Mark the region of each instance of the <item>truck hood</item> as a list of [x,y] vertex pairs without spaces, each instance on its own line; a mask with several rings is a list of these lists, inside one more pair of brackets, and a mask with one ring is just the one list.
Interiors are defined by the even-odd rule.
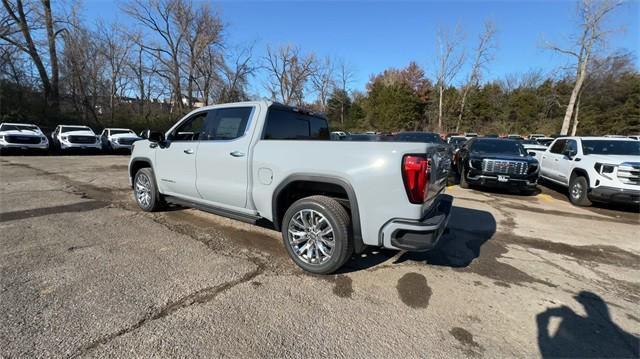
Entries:
[[470,156],[471,159],[480,159],[478,160],[489,159],[502,160],[519,161],[530,162],[534,159],[529,156],[508,155],[504,154],[495,154],[478,152],[476,153],[472,153]]
[[109,138],[112,139],[127,138],[140,139],[140,137],[132,133],[125,133],[123,134],[115,134],[110,136]]
[[608,164],[620,164],[626,162],[631,162],[640,163],[640,156],[626,155],[602,155],[591,154],[589,155],[585,155],[584,157],[594,161],[594,162],[598,162]]
[[0,135],[8,135],[29,136],[35,136],[39,137],[42,136],[42,133],[38,131],[32,130],[24,130],[20,131],[16,130],[11,130],[7,131],[0,131]]
[[72,131],[66,132],[59,134],[62,136],[71,136],[69,135],[76,136],[94,136],[95,138],[96,134],[91,131],[83,130],[85,131]]

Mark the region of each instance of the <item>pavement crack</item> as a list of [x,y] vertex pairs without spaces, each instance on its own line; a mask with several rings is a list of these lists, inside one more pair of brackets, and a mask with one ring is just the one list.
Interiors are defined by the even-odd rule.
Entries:
[[168,316],[180,310],[194,305],[207,303],[211,301],[221,294],[237,286],[250,281],[264,272],[266,264],[258,260],[252,260],[251,262],[256,265],[256,268],[237,279],[215,286],[201,289],[168,304],[154,311],[137,322],[118,331],[91,342],[83,346],[70,356],[72,358],[82,356],[94,350],[100,346],[107,344],[119,337],[135,331],[151,322]]

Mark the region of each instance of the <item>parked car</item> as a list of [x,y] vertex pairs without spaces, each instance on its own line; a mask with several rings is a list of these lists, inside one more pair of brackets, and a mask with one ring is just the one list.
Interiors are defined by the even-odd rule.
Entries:
[[86,126],[78,125],[58,125],[51,135],[53,144],[57,150],[69,150],[73,149],[88,150],[101,150],[102,144],[99,136],[96,135],[92,129]]
[[366,142],[371,141],[379,141],[380,139],[379,135],[366,133],[357,134],[353,133],[348,135],[343,139],[341,140],[348,141]]
[[580,206],[590,206],[592,201],[607,202],[616,202],[640,204],[640,142],[628,138],[596,137],[564,137],[555,140],[551,146],[542,155],[540,166],[540,174],[543,179],[568,187],[570,201],[574,204]]
[[538,143],[546,147],[548,147],[554,140],[554,138],[550,137],[541,137],[535,139]]
[[444,194],[448,172],[445,162],[438,155],[443,145],[430,143],[392,142],[355,143],[347,141],[329,141],[328,120],[314,113],[267,101],[258,101],[210,106],[192,111],[165,133],[149,132],[148,139],[135,142],[129,165],[129,176],[138,206],[145,211],[157,211],[167,202],[193,207],[248,222],[269,221],[281,232],[285,248],[294,262],[303,269],[315,273],[330,273],[341,267],[351,256],[352,252],[361,253],[366,245],[393,249],[428,250],[434,247],[446,227],[453,198]]
[[635,140],[640,140],[640,135],[631,135],[627,137]]
[[539,138],[542,138],[547,137],[543,134],[529,134],[529,135],[527,139],[531,140],[535,140]]
[[524,138],[518,134],[508,134],[506,137],[506,138],[516,140],[524,140]]
[[10,149],[23,150],[28,150],[32,149],[46,151],[49,147],[49,141],[38,126],[32,124],[14,123],[0,123],[0,153]]
[[414,142],[431,143],[442,144],[446,143],[442,139],[439,134],[435,133],[425,132],[401,132],[396,134],[393,138],[394,141],[405,142]]
[[335,141],[338,140],[343,140],[349,135],[345,132],[341,131],[332,131],[330,134],[330,139]]
[[477,133],[473,132],[465,132],[464,135],[464,137],[470,138],[479,137],[479,135]]
[[466,137],[462,136],[454,136],[447,139],[447,143],[448,143],[451,149],[452,153],[452,157],[451,162],[452,162],[452,166],[456,167],[456,154],[460,149],[468,140]]
[[534,140],[522,140],[520,142],[528,153],[533,156],[537,158],[538,158],[541,153],[545,151],[546,151],[547,147],[539,143],[538,141]]
[[530,192],[536,188],[539,167],[538,161],[525,150],[520,141],[505,139],[481,138],[474,138],[465,143],[456,155],[457,171],[460,177],[460,187],[467,188],[472,184],[490,186],[515,187],[524,192]]
[[124,150],[131,150],[133,143],[141,139],[133,130],[121,128],[105,128],[100,135],[102,147],[103,150],[111,151]]

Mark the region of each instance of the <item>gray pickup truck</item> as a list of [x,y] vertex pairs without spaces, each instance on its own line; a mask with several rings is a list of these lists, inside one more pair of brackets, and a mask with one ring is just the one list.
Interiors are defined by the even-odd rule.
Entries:
[[444,195],[450,162],[446,145],[408,142],[365,142],[331,141],[327,120],[323,116],[277,103],[260,101],[227,104],[205,107],[189,113],[165,133],[148,131],[146,139],[134,143],[129,166],[129,174],[136,201],[143,211],[154,211],[169,203],[196,208],[247,222],[269,220],[275,229],[282,232],[284,246],[295,263],[309,272],[324,274],[336,271],[355,253],[360,253],[368,246],[419,251],[432,249],[445,229],[452,204],[452,197]]

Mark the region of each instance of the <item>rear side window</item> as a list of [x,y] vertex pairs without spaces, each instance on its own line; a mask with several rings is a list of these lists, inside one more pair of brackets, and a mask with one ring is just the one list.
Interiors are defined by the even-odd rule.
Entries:
[[294,111],[290,109],[270,108],[267,118],[263,138],[267,140],[330,140],[330,135],[327,120],[321,117],[314,116]]
[[203,141],[213,141],[232,140],[240,137],[244,135],[253,107],[239,107],[235,108],[226,108],[209,111],[203,130],[200,134],[199,140]]
[[559,139],[561,140],[556,140],[553,144],[550,150],[551,153],[554,153],[559,154],[563,152],[566,141],[567,140]]

